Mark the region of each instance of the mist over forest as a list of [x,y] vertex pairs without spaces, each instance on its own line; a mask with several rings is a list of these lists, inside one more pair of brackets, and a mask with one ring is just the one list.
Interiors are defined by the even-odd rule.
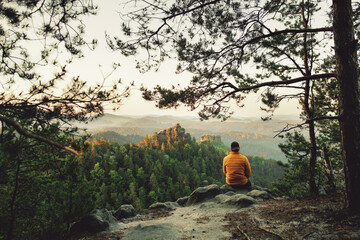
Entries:
[[244,118],[231,118],[222,122],[218,120],[202,121],[195,117],[156,116],[122,116],[110,114],[106,114],[102,117],[90,122],[86,125],[77,124],[79,127],[86,126],[88,130],[94,137],[99,138],[103,137],[109,140],[113,140],[121,144],[127,142],[137,144],[144,136],[161,130],[173,126],[178,122],[189,133],[198,140],[204,135],[217,135],[221,137],[221,141],[228,147],[232,141],[239,141],[241,148],[241,152],[248,155],[259,156],[276,160],[286,161],[285,155],[281,151],[277,144],[284,142],[284,140],[276,136],[287,124],[296,125],[301,121],[295,116],[277,116],[273,119],[268,121],[262,121],[260,117]]

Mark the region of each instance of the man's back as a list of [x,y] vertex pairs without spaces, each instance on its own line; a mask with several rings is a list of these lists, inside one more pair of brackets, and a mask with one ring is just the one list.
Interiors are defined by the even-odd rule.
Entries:
[[250,165],[248,160],[245,156],[240,154],[240,152],[230,152],[230,154],[224,158],[223,165],[223,169],[224,173],[226,176],[226,181],[228,185],[244,185],[248,182],[248,178],[251,174],[251,170]]

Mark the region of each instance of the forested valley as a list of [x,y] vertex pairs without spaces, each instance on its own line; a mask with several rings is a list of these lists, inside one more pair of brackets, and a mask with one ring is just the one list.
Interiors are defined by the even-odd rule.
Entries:
[[[1,226],[1,239],[5,238],[10,228],[10,223],[13,223],[14,239],[54,239],[65,234],[69,225],[94,209],[105,208],[109,210],[115,210],[123,204],[131,204],[139,211],[156,202],[174,201],[181,197],[187,196],[205,181],[209,184],[215,183],[220,186],[224,184],[225,180],[222,170],[222,160],[230,149],[221,142],[209,140],[200,142],[191,137],[180,124],[152,135],[148,135],[138,144],[119,144],[105,138],[99,139],[77,139],[71,145],[82,152],[80,157],[48,151],[44,146],[25,147],[26,142],[19,142],[10,135],[3,135],[2,138],[8,138],[8,144],[0,149],[1,163],[1,186],[0,190]],[[256,185],[272,188],[272,183],[282,176],[283,167],[279,166],[277,161],[254,156],[248,156],[253,172],[251,179]],[[39,152],[43,153],[41,158],[38,157]],[[15,158],[16,162],[11,160]]]

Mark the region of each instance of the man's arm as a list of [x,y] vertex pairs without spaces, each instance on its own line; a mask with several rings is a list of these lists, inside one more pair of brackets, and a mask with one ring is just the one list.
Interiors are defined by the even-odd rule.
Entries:
[[226,170],[226,162],[224,157],[223,164],[223,172],[225,176],[226,174],[227,171]]
[[245,156],[246,161],[245,162],[245,175],[248,179],[251,175],[251,168],[248,160]]

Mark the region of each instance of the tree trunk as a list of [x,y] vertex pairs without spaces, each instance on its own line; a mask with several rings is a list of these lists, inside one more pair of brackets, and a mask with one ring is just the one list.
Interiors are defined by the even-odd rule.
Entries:
[[329,158],[328,151],[325,145],[323,148],[323,153],[325,169],[325,174],[328,180],[329,190],[327,191],[331,194],[337,193],[336,192],[336,187],[335,180],[333,172],[333,169]]
[[318,189],[315,180],[315,173],[317,154],[317,149],[315,137],[315,128],[314,123],[312,120],[309,124],[309,129],[311,148],[310,157],[309,168],[310,166],[309,173],[309,179],[310,195],[313,197],[317,195],[318,195]]
[[350,0],[333,0],[333,7],[334,17],[333,21],[334,33],[335,55],[336,59],[337,76],[340,92],[339,96],[340,112],[340,119],[339,119],[341,134],[342,152],[342,156],[344,167],[346,190],[345,204],[349,211],[356,213],[360,213],[360,189],[359,185],[360,181],[360,115],[358,73],[358,69],[356,49],[357,42],[354,39],[354,35],[352,17],[352,9]]
[[7,240],[9,240],[13,239],[14,227],[15,227],[16,211],[15,206],[18,192],[19,184],[20,167],[21,163],[20,160],[17,160],[17,166],[15,178],[15,184],[14,189],[12,195],[10,206],[10,213],[9,228],[7,234]]
[[[309,190],[312,197],[318,195],[318,190],[315,179],[315,172],[317,156],[317,150],[315,130],[315,124],[312,120],[314,116],[313,109],[314,109],[313,102],[310,97],[310,92],[311,84],[310,80],[306,80],[305,90],[304,95],[305,93],[304,102],[304,110],[306,115],[309,122],[308,126],[309,128],[309,135],[311,147],[310,151],[309,168]],[[303,33],[303,41],[304,55],[303,57],[305,69],[305,76],[311,76],[311,67],[312,63],[309,63],[310,56],[309,51],[309,46],[307,33]],[[302,13],[303,27],[308,30],[308,24],[309,20],[308,16],[305,12],[305,8],[302,6]],[[311,103],[311,108],[310,106]]]
[[304,110],[306,114],[308,120],[310,120],[308,125],[309,129],[309,135],[311,147],[310,151],[309,168],[309,187],[310,195],[313,197],[317,195],[318,195],[318,191],[317,186],[315,180],[315,171],[317,155],[316,137],[315,134],[315,126],[314,121],[310,121],[313,119],[313,113],[309,106],[310,84],[310,80],[307,80],[306,83],[305,89],[304,106]]
[[72,217],[73,199],[73,185],[72,176],[69,181],[69,186],[70,190],[69,197],[68,212],[67,217],[67,229],[69,230],[70,228]]

